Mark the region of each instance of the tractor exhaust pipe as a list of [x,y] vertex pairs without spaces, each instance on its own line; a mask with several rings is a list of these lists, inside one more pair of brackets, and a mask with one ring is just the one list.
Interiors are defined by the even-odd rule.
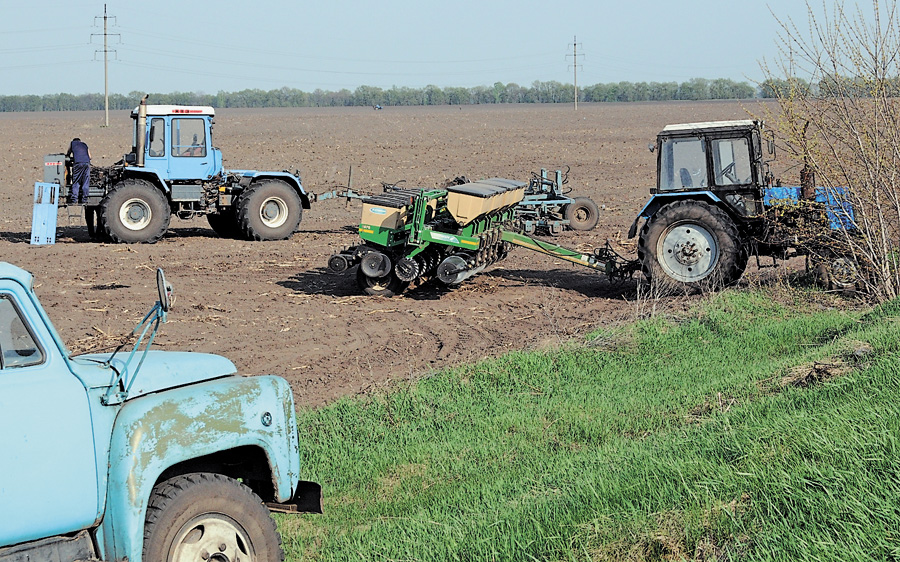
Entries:
[[138,167],[144,167],[145,163],[144,153],[145,155],[147,127],[147,100],[150,94],[146,94],[141,100],[138,108],[136,149],[135,162]]

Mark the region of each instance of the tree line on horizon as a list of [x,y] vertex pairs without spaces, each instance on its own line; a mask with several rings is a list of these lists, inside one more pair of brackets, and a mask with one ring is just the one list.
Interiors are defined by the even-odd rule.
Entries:
[[[459,87],[441,87],[430,85],[423,88],[397,87],[386,89],[370,86],[360,86],[353,90],[327,91],[320,89],[309,92],[287,87],[271,90],[251,89],[213,94],[190,92],[154,93],[149,96],[153,104],[204,105],[221,108],[382,106],[452,105],[531,103],[572,103],[575,93],[574,85],[551,81],[534,81],[531,86],[497,82],[491,86]],[[578,88],[578,102],[614,102],[741,99],[773,96],[770,88],[756,88],[748,83],[724,79],[694,78],[684,82],[626,82],[604,83]],[[43,95],[0,95],[0,112],[104,110],[104,95],[97,93],[78,94],[60,93]],[[131,110],[138,104],[145,93],[134,91],[127,94],[110,94],[108,107],[115,110]]]

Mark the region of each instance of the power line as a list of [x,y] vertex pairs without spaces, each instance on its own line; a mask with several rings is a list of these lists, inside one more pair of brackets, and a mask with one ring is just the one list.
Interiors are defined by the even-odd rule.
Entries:
[[[108,69],[108,55],[110,51],[108,47],[108,38],[110,34],[108,32],[108,21],[110,18],[107,14],[107,5],[104,3],[104,12],[102,17],[103,21],[103,43],[104,77],[105,120],[105,127],[109,127],[109,92]],[[95,26],[96,20],[102,16],[95,16]],[[120,37],[120,34],[112,34],[113,36]],[[91,34],[92,39],[96,35],[101,34]],[[113,15],[110,19],[116,19]],[[95,54],[100,51],[95,51]]]
[[573,54],[568,56],[573,56],[573,64],[569,65],[574,69],[574,110],[577,111],[578,89],[577,75],[579,66],[577,62],[578,53],[577,52],[578,45],[577,40],[577,36],[573,36],[573,41],[572,45],[573,49]]

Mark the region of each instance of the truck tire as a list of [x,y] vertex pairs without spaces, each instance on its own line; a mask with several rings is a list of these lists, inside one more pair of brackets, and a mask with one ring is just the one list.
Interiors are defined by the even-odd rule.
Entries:
[[405,282],[398,279],[393,271],[384,277],[376,278],[367,276],[361,268],[357,268],[356,279],[358,287],[367,295],[376,296],[392,297],[401,293],[409,286],[409,282]]
[[747,264],[748,256],[737,227],[728,215],[720,209],[701,201],[685,200],[671,203],[661,208],[643,225],[638,246],[638,255],[645,277],[656,282],[658,287],[675,288],[688,288],[698,290],[714,290],[734,283],[741,277]]
[[280,537],[270,513],[251,489],[234,479],[215,473],[192,473],[163,481],[155,486],[149,501],[144,527],[143,558],[144,562],[181,562],[202,560],[284,561]]
[[565,206],[563,213],[565,219],[569,221],[569,225],[572,230],[584,231],[591,230],[596,227],[599,221],[599,209],[596,203],[588,197],[578,197]]
[[241,195],[238,202],[238,223],[241,230],[248,239],[258,241],[287,239],[295,232],[302,218],[302,204],[296,191],[284,181],[272,179],[252,183]]
[[241,233],[238,223],[236,214],[233,209],[229,208],[218,213],[212,213],[206,215],[208,223],[214,232],[219,236],[223,238],[237,238]]
[[102,230],[115,243],[156,243],[166,232],[171,218],[171,210],[165,195],[151,183],[141,179],[125,179],[115,185],[102,200],[99,209],[99,223]]

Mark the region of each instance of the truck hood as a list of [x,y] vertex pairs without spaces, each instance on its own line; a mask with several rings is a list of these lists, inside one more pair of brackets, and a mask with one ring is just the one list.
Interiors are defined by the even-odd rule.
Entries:
[[141,395],[221,377],[236,374],[237,369],[229,359],[217,355],[201,353],[152,350],[147,353],[139,372],[135,373],[142,355],[138,352],[126,368],[127,353],[119,353],[112,362],[112,370],[104,365],[112,354],[87,354],[78,356],[71,359],[73,370],[90,387],[108,386],[115,379],[116,373],[125,371],[122,379],[130,399]]

